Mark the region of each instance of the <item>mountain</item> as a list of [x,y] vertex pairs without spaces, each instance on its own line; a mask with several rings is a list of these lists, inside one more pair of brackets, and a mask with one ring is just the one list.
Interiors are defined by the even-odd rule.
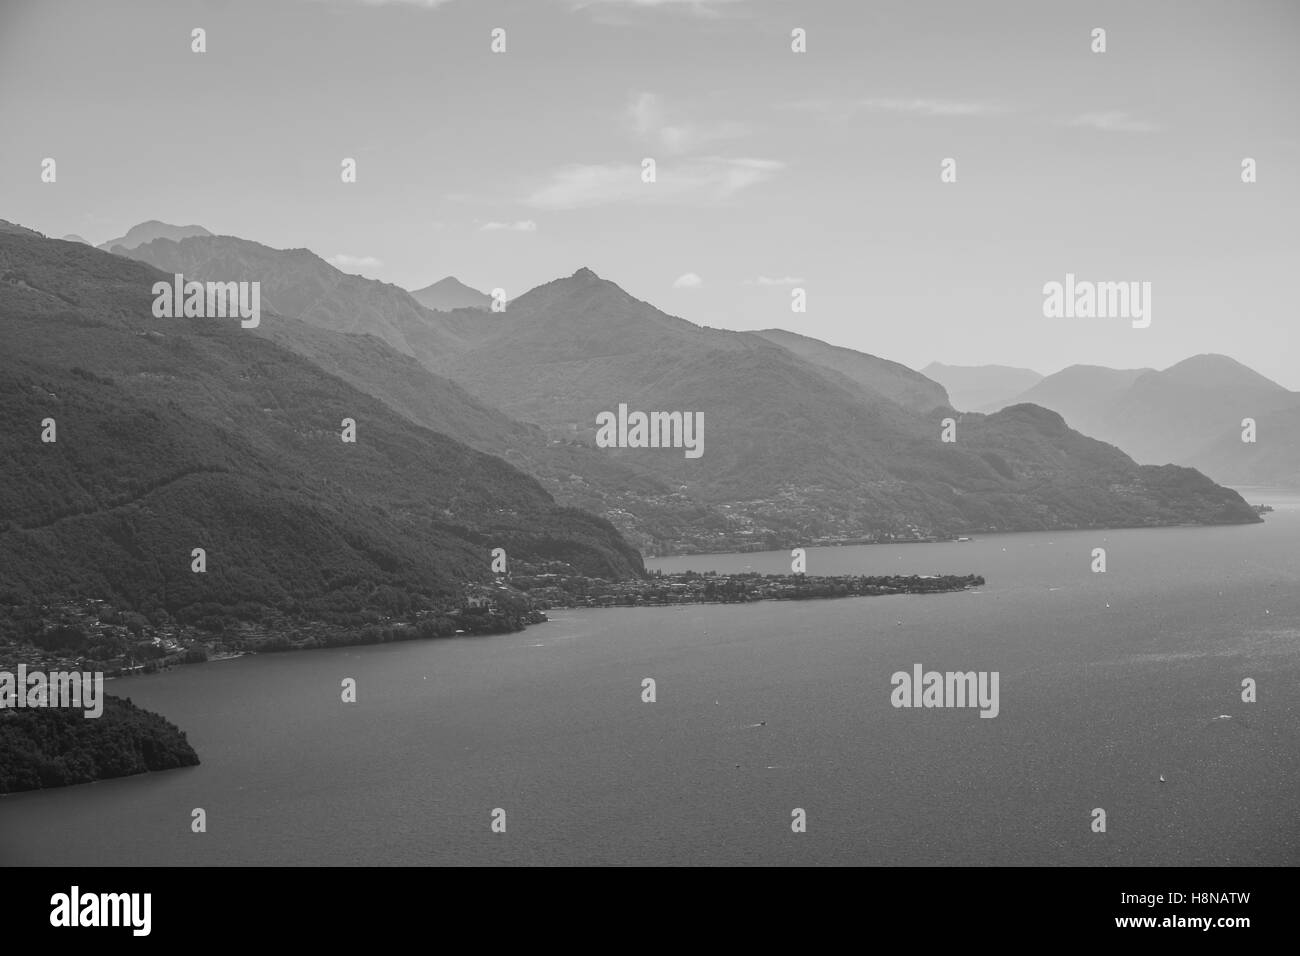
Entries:
[[[1292,392],[1225,355],[1206,354],[1191,357],[1166,369],[1115,370],[1077,365],[1047,378],[1019,397],[1059,411],[1072,425],[1122,448],[1139,461],[1154,464],[1173,462],[1198,467],[1216,480],[1244,484],[1292,484],[1300,474],[1291,451],[1300,433],[1293,425],[1295,409],[1300,408],[1300,393]],[[1241,442],[1242,419],[1254,418],[1259,426],[1256,444]]]
[[125,236],[109,240],[97,247],[102,250],[109,251],[129,250],[157,239],[167,239],[176,241],[195,236],[212,236],[209,231],[199,225],[177,226],[155,220],[151,220],[132,227]]
[[533,477],[561,504],[607,516],[635,546],[653,552],[656,542],[678,538],[687,526],[705,521],[722,526],[722,515],[707,515],[702,508],[684,509],[664,508],[663,502],[675,499],[674,492],[665,481],[641,474],[582,443],[552,436],[538,426],[514,420],[473,396],[452,380],[435,374],[376,337],[329,332],[288,317],[276,316],[260,325],[257,331],[384,403],[409,420],[505,460]]
[[394,285],[342,272],[307,249],[279,250],[245,239],[228,236],[206,236],[173,241],[165,238],[142,244],[124,253],[167,272],[205,281],[260,281],[262,307],[328,330],[375,335],[406,355],[437,354],[461,347],[456,335],[433,313],[416,302],[408,292]]
[[69,234],[62,237],[64,241],[69,241],[76,242],[88,245],[92,245],[87,239],[75,234]]
[[[154,319],[151,285],[168,277],[143,263],[76,244],[9,233],[0,236],[0,403],[6,421],[29,425],[0,432],[0,603],[47,601],[57,596],[101,596],[123,607],[195,616],[217,609],[236,616],[267,608],[324,615],[374,607],[394,612],[458,599],[467,583],[490,580],[488,554],[496,546],[525,561],[564,560],[590,574],[621,578],[642,573],[641,558],[604,519],[558,505],[537,482],[505,462],[417,424],[303,357],[228,319]],[[206,549],[207,573],[191,572],[191,551]],[[356,420],[357,442],[339,440],[344,418]],[[56,420],[57,442],[40,441],[45,418]]]
[[1214,474],[1217,480],[1235,485],[1269,486],[1293,489],[1300,488],[1300,399],[1296,404],[1252,415],[1256,422],[1256,441],[1252,443],[1243,442],[1241,424],[1224,428],[1221,433],[1200,447],[1189,460],[1201,469]]
[[[758,334],[707,329],[667,315],[585,268],[521,295],[459,351],[425,358],[433,368],[513,417],[591,437],[597,414],[627,404],[631,410],[702,412],[706,450],[698,459],[686,459],[681,449],[604,449],[612,459],[676,485],[688,499],[721,509],[728,515],[729,539],[768,544],[836,538],[920,537],[970,531],[1256,520],[1240,496],[1187,469],[1142,469],[1117,450],[1073,432],[1054,413],[1019,407],[992,416],[962,415],[955,445],[940,442],[942,410],[921,412],[888,399],[845,372],[829,370]],[[873,368],[869,355],[853,362],[838,356],[849,370]],[[677,547],[706,547],[707,535]]]
[[463,308],[487,310],[491,307],[491,296],[467,286],[454,277],[449,276],[426,287],[411,293],[412,297],[424,307],[436,311],[445,312]]
[[[264,297],[284,318],[258,330],[328,370],[408,417],[508,459],[538,478],[561,502],[599,511],[648,554],[784,546],[790,542],[924,536],[977,530],[1242,520],[1256,517],[1235,494],[1219,489],[1195,494],[1091,449],[1079,445],[1077,463],[1061,449],[1047,449],[1021,417],[963,416],[957,447],[939,443],[941,411],[918,409],[943,399],[942,387],[892,363],[797,336],[772,335],[821,360],[813,361],[762,335],[706,329],[663,313],[587,269],[531,290],[501,313],[428,311],[396,287],[341,273],[305,250],[280,251],[232,236],[149,243],[130,253],[165,270],[212,281],[259,277]],[[634,409],[704,411],[706,452],[700,460],[685,459],[682,451],[593,448],[595,416],[622,403]],[[290,318],[323,332],[369,333],[387,344],[357,345],[361,335],[314,336],[295,330]]]
[[[276,302],[275,322],[265,317],[255,331],[383,402],[409,420],[508,461],[535,477],[561,504],[608,516],[625,536],[643,551],[654,552],[692,528],[724,528],[725,516],[697,504],[683,505],[680,494],[662,479],[644,475],[579,442],[563,430],[552,434],[511,418],[410,355],[414,350],[426,360],[463,348],[462,336],[481,335],[498,316],[465,310],[437,315],[423,308],[398,287],[342,273],[306,250],[277,250],[230,236],[147,243],[127,253],[170,273],[178,271],[195,280],[227,281],[246,276],[260,276],[263,303]],[[450,329],[457,321],[465,321],[459,332]]]
[[1043,376],[1032,370],[1001,365],[955,366],[932,362],[921,370],[921,374],[944,386],[954,408],[979,411],[996,411],[1013,401],[1016,397],[1042,380]]
[[1165,370],[1142,375],[1106,409],[1104,427],[1097,434],[1112,434],[1115,442],[1139,460],[1152,463],[1173,462],[1186,463],[1201,462],[1201,450],[1225,431],[1240,434],[1242,418],[1254,417],[1300,404],[1300,396],[1223,355],[1202,355],[1185,360]]
[[1101,436],[1097,428],[1101,420],[1102,411],[1109,403],[1115,400],[1141,376],[1154,370],[1148,369],[1117,369],[1088,365],[1074,365],[1048,376],[1012,399],[1012,403],[1033,403],[1058,412],[1074,427],[1088,434]]
[[901,364],[778,329],[756,331],[756,334],[819,366],[841,373],[872,392],[906,407],[921,412],[950,407],[949,396],[941,384]]

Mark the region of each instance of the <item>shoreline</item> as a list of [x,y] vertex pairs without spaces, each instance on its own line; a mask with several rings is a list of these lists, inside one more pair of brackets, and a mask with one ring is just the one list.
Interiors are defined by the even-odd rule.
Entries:
[[[637,600],[618,601],[612,594],[600,603],[545,602],[516,615],[505,615],[493,609],[476,616],[484,626],[472,630],[458,629],[450,633],[429,633],[416,622],[393,622],[385,629],[355,630],[343,629],[330,633],[321,633],[322,624],[315,624],[316,633],[302,642],[224,652],[193,661],[177,660],[157,665],[149,671],[138,665],[127,671],[104,676],[106,681],[125,680],[139,676],[161,674],[185,667],[264,655],[425,640],[486,637],[504,633],[520,633],[532,626],[551,622],[547,612],[564,610],[655,609],[708,605],[747,605],[773,601],[793,602],[912,595],[948,594],[978,590],[987,584],[982,575],[846,575],[810,577],[800,580],[798,575],[761,575],[754,573],[723,575],[684,572],[681,576],[710,587],[740,588],[705,598],[703,589],[695,594],[676,594],[662,600],[643,600],[647,592],[653,599],[665,587],[684,587],[683,583],[667,576],[649,577],[635,581]],[[267,643],[284,637],[278,634],[266,638]],[[742,579],[738,586],[732,578]]]
[[[1208,523],[1187,522],[1152,525],[1141,524],[1041,529],[972,531],[954,537],[901,539],[890,541],[864,541],[849,539],[833,542],[793,545],[807,550],[906,545],[934,545],[968,543],[987,538],[1026,537],[1034,535],[1060,535],[1078,533],[1102,533],[1114,531],[1151,531],[1189,529],[1206,529],[1226,527],[1253,527],[1266,523],[1266,519],[1258,512],[1255,520]],[[644,562],[675,561],[691,558],[717,558],[747,556],[757,554],[777,554],[788,555],[790,548],[765,546],[747,550],[675,552],[670,554],[642,554]],[[1300,491],[1290,492],[1283,489],[1273,489],[1300,498]]]

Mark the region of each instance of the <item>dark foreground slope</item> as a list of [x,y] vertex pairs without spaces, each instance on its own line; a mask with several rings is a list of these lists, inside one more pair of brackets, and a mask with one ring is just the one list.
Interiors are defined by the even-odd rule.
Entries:
[[[488,580],[491,547],[530,560],[564,559],[587,573],[617,578],[642,573],[641,558],[606,521],[559,505],[535,482],[506,463],[406,420],[375,399],[230,319],[158,319],[151,316],[152,284],[163,276],[147,265],[75,244],[9,233],[0,236],[0,541],[0,604],[45,601],[57,596],[102,596],[126,608],[176,611],[215,606],[245,614],[264,606],[304,614],[372,607],[396,611],[457,599],[466,582]],[[206,549],[207,573],[190,570],[194,548]],[[356,420],[356,444],[339,439],[344,418]],[[57,443],[41,442],[42,421],[56,421]]]
[[0,794],[74,784],[195,765],[201,762],[182,731],[159,715],[135,706],[130,700],[105,695],[103,714],[97,718],[87,719],[81,710],[62,708],[0,709]]

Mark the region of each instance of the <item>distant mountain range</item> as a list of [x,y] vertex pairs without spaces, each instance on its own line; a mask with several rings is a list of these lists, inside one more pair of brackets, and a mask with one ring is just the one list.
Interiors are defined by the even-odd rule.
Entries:
[[[256,337],[269,338],[412,420],[511,461],[538,477],[560,502],[599,511],[646,553],[773,547],[841,540],[913,539],[977,531],[1252,521],[1257,517],[1241,498],[1189,469],[1140,468],[1120,451],[1068,429],[1060,416],[1026,404],[992,416],[953,413],[943,386],[899,364],[780,330],[750,333],[706,329],[666,314],[585,268],[513,299],[504,313],[430,310],[395,286],[341,273],[307,250],[277,250],[235,237],[193,237],[144,243],[123,253],[188,278],[220,280],[258,279],[275,319],[264,319]],[[678,449],[599,449],[592,447],[597,413],[616,410],[621,402],[633,409],[704,413],[705,454],[691,461]],[[941,421],[957,417],[957,442],[940,442]]]
[[412,297],[427,309],[444,312],[463,308],[485,310],[491,307],[491,296],[467,286],[454,277],[449,276],[428,286],[411,293]]
[[263,321],[256,332],[303,356],[388,405],[413,422],[448,435],[476,449],[500,456],[531,473],[563,504],[613,516],[641,549],[653,552],[657,541],[677,540],[688,525],[725,526],[722,514],[706,515],[703,507],[665,508],[661,503],[674,493],[665,481],[641,474],[590,447],[549,437],[540,427],[515,420],[447,378],[429,371],[436,356],[463,348],[457,328],[470,335],[488,317],[473,309],[440,314],[425,309],[401,288],[339,271],[307,250],[278,250],[231,236],[152,242],[123,253],[188,277],[260,275],[263,306],[279,310],[279,321]]
[[954,408],[975,411],[996,411],[1013,401],[1016,397],[1042,380],[1043,376],[1033,370],[1000,365],[956,366],[933,362],[921,370],[922,374],[940,384],[946,389]]
[[955,445],[939,442],[943,406],[920,410],[943,396],[939,387],[909,405],[884,397],[921,377],[887,362],[799,338],[800,355],[760,335],[700,328],[635,299],[613,283],[585,269],[522,294],[457,351],[432,357],[433,367],[512,416],[582,433],[599,413],[624,402],[632,409],[703,411],[708,449],[694,462],[675,450],[608,450],[612,457],[681,487],[690,499],[723,507],[733,525],[761,541],[944,535],[958,532],[1168,522],[1179,512],[1191,520],[1250,520],[1245,502],[1190,471],[1178,478],[1139,469],[1121,453],[1066,430],[1058,417],[1030,407],[994,416],[963,415]]
[[[1234,484],[1300,486],[1300,393],[1290,391],[1225,355],[1197,355],[1163,370],[1143,369],[1118,370],[1095,366],[1073,366],[1049,376],[1011,401],[1035,403],[1059,412],[1071,426],[1120,447],[1140,462],[1155,464],[1175,462],[1196,467],[1214,479]],[[1250,417],[1257,422],[1256,443],[1242,442],[1242,420]]]
[[119,248],[132,250],[142,244],[161,239],[176,241],[195,236],[212,236],[209,231],[198,225],[180,226],[172,225],[155,220],[152,220],[139,224],[130,229],[125,236],[109,240],[98,246],[101,250],[114,251]]
[[[0,603],[44,602],[56,595],[100,596],[131,607],[201,615],[206,607],[239,616],[241,607],[267,607],[323,614],[366,607],[408,612],[414,601],[456,600],[467,583],[490,581],[489,553],[496,546],[525,561],[562,560],[592,575],[618,578],[642,573],[641,557],[602,517],[559,506],[536,481],[506,462],[421,425],[324,368],[333,359],[324,345],[320,364],[227,320],[153,318],[151,285],[166,276],[144,263],[83,246],[0,227],[0,404],[7,427],[0,438]],[[303,323],[270,314],[262,320],[285,337],[304,331]],[[359,349],[381,347],[398,362],[408,361],[375,339],[341,336]],[[340,438],[344,418],[355,419],[359,439],[350,445]],[[206,549],[207,573],[191,572],[191,551]],[[39,441],[46,418],[56,421],[57,442]],[[411,400],[439,401],[436,391]]]
[[1079,427],[1085,427],[1079,413],[1091,414],[1087,410],[1110,401],[1127,389],[1140,377],[1153,369],[1112,369],[1099,366],[1075,365],[1042,379],[1022,392],[980,406],[979,411],[991,412],[1018,402],[1032,402],[1059,411]]
[[261,306],[329,331],[376,335],[402,353],[418,357],[441,354],[463,347],[450,321],[421,306],[407,291],[391,284],[341,271],[307,249],[279,250],[242,238],[210,235],[173,240],[161,238],[118,252],[149,263],[169,274],[180,273],[189,278],[256,276],[261,284]]

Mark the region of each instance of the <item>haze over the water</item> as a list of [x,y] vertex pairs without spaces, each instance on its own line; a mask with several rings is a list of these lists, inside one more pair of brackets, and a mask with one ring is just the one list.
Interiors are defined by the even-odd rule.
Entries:
[[[511,295],[585,265],[667,311],[703,324],[739,329],[781,327],[911,364],[997,362],[1050,372],[1074,363],[1163,368],[1198,352],[1224,352],[1290,388],[1300,388],[1300,372],[1278,343],[1293,333],[1300,152],[1296,5],[1193,2],[956,5],[937,16],[927,4],[694,0],[690,3],[589,0],[390,2],[351,0],[115,4],[8,0],[0,17],[0,215],[54,236],[76,234],[99,243],[148,218],[204,227],[281,247],[307,247],[345,268],[416,290],[450,274],[483,291],[502,286]],[[1043,318],[1041,288],[1072,273],[1089,280],[1150,281],[1154,301],[1152,327],[1134,330],[1127,321]],[[659,161],[659,182],[643,185],[636,172],[646,155]],[[808,289],[808,313],[790,313],[792,285]],[[791,28],[808,30],[807,54],[790,53]],[[489,53],[491,28],[507,29],[507,53]],[[58,159],[58,183],[40,182],[42,158]],[[940,161],[957,159],[957,183],[939,183]],[[190,29],[207,30],[207,53],[190,52]],[[357,183],[339,182],[344,157],[358,160]],[[1258,161],[1258,183],[1241,183],[1242,158]],[[1107,29],[1107,53],[1090,52],[1092,28]]]

